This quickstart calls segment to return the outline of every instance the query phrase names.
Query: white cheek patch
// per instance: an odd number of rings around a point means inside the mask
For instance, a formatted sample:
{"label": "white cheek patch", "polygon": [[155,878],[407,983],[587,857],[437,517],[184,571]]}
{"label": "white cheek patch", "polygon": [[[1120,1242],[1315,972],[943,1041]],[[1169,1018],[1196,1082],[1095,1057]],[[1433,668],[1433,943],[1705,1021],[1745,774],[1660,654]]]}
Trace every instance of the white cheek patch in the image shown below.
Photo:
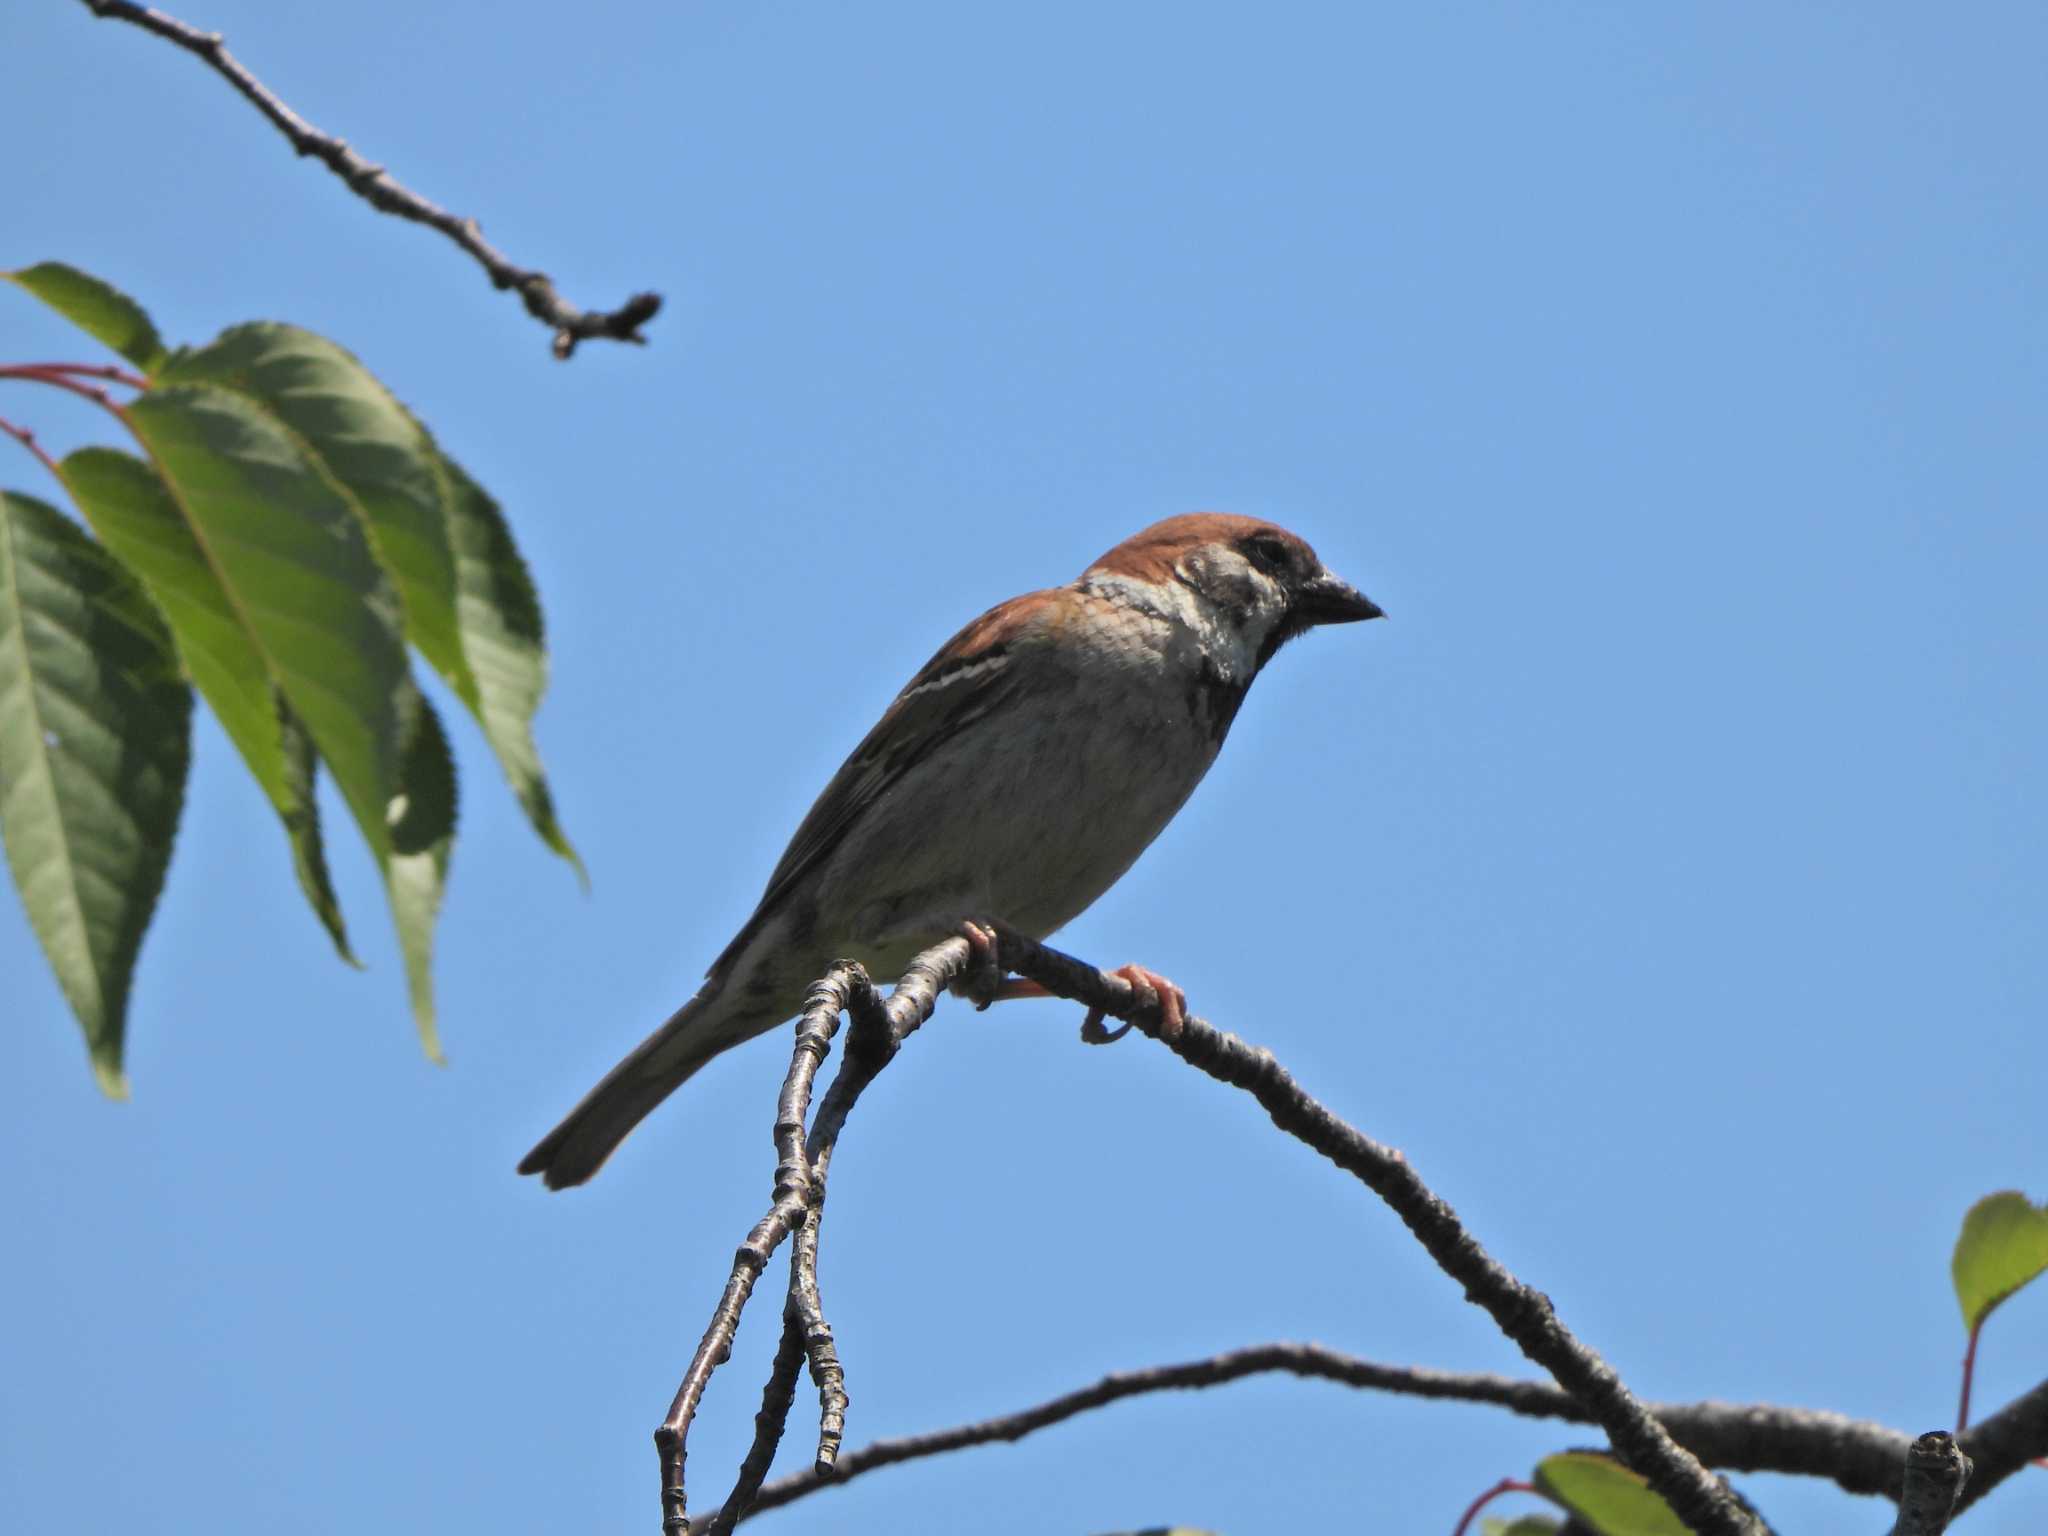
{"label": "white cheek patch", "polygon": [[1093,574],[1083,579],[1082,588],[1172,624],[1226,682],[1248,683],[1258,670],[1259,657],[1268,637],[1285,616],[1286,600],[1278,586],[1231,550],[1203,549],[1183,556],[1173,579],[1162,584],[1113,575]]}
{"label": "white cheek patch", "polygon": [[1266,640],[1285,615],[1288,600],[1279,586],[1232,548],[1211,546],[1187,553],[1177,569],[1183,580],[1175,583],[1186,600],[1187,621],[1201,635],[1201,648],[1227,680],[1248,682],[1255,675]]}

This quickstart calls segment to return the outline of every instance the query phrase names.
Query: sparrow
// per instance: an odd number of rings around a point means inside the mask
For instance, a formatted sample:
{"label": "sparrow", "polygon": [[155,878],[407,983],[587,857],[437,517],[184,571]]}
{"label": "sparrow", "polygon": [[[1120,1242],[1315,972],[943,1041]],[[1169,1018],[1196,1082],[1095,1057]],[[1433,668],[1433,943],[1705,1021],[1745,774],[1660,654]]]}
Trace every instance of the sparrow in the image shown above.
{"label": "sparrow", "polygon": [[[1113,547],[1068,585],[1011,598],[965,626],[910,680],[838,771],[798,828],[753,913],[712,965],[702,988],[607,1075],[518,1165],[556,1190],[587,1181],[637,1124],[712,1057],[797,1015],[809,986],[837,958],[859,959],[877,979],[898,976],[918,952],[962,930],[986,952],[986,921],[1044,940],[1085,910],[1124,874],[1178,812],[1212,764],[1254,678],[1283,645],[1317,626],[1383,617],[1378,605],[1325,568],[1306,541],[1269,521],[1201,512],[1162,520]],[[1181,994],[1153,972],[1127,966],[1124,975],[1153,988],[1169,1026],[1180,1020]]]}

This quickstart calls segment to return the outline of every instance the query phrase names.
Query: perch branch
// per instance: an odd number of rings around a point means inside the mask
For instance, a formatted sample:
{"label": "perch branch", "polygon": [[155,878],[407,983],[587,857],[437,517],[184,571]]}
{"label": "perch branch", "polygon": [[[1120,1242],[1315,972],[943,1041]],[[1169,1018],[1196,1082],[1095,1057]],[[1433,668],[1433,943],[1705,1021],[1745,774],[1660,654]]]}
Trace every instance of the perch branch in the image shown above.
{"label": "perch branch", "polygon": [[1963,1453],[1972,1461],[1974,1470],[1957,1504],[1957,1512],[1967,1508],[2034,1459],[2048,1454],[2048,1379],[2044,1381],[1956,1438]]}
{"label": "perch branch", "polygon": [[298,155],[318,158],[358,196],[380,211],[437,230],[479,262],[495,287],[518,292],[528,312],[553,330],[553,353],[566,360],[581,340],[597,338],[644,344],[641,327],[653,318],[663,302],[657,293],[640,292],[612,311],[584,311],[562,299],[548,274],[519,266],[485,240],[477,220],[456,216],[414,192],[349,147],[345,141],[317,130],[258,80],[228,51],[220,34],[203,32],[161,11],[125,0],[80,0],[97,18],[123,21],[158,36],[200,58],[246,99],[285,137]]}
{"label": "perch branch", "polygon": [[[1252,1094],[1277,1125],[1352,1174],[1388,1204],[1437,1263],[1526,1355],[1544,1368],[1590,1412],[1622,1460],[1647,1479],[1691,1530],[1703,1536],[1753,1536],[1757,1525],[1728,1487],[1671,1437],[1600,1356],[1578,1340],[1557,1317],[1547,1296],[1519,1281],[1485,1251],[1447,1204],[1432,1192],[1399,1152],[1371,1140],[1305,1092],[1271,1054],[1190,1015],[1168,1046],[1176,1055],[1220,1081]],[[1132,984],[1008,930],[999,930],[1000,964],[1053,992],[1130,1023],[1157,1040],[1160,1036],[1157,1001],[1144,1005]]]}
{"label": "perch branch", "polygon": [[1935,1431],[1920,1435],[1904,1455],[1903,1490],[1893,1536],[1940,1536],[1947,1530],[1961,1493],[1971,1477],[1971,1462],[1947,1431]]}
{"label": "perch branch", "polygon": [[[1272,1343],[1178,1364],[1114,1373],[1084,1387],[1023,1410],[929,1433],[879,1440],[842,1455],[833,1474],[809,1468],[760,1487],[747,1516],[782,1505],[880,1468],[966,1448],[1018,1439],[1116,1401],[1156,1392],[1219,1386],[1251,1376],[1277,1372],[1414,1397],[1488,1404],[1525,1416],[1579,1423],[1594,1422],[1588,1411],[1560,1387],[1485,1373],[1456,1373],[1381,1364],[1309,1343]],[[1651,1410],[1676,1440],[1709,1464],[1741,1471],[1767,1471],[1826,1476],[1850,1493],[1897,1496],[1908,1437],[1893,1429],[1829,1412],[1776,1406],[1704,1403],[1652,1405]],[[709,1530],[712,1516],[693,1524],[693,1532]]]}

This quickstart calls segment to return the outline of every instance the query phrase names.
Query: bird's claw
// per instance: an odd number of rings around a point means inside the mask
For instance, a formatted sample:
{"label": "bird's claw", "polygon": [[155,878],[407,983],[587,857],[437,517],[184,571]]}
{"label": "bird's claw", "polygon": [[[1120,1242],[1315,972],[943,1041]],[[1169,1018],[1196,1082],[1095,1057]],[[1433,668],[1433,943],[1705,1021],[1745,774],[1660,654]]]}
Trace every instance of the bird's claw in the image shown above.
{"label": "bird's claw", "polygon": [[1105,1012],[1099,1008],[1090,1008],[1080,1028],[1080,1040],[1087,1045],[1106,1045],[1113,1044],[1125,1036],[1133,1026],[1129,1021],[1122,1022],[1113,1030],[1104,1027]]}
{"label": "bird's claw", "polygon": [[[1106,973],[1123,980],[1137,992],[1140,1007],[1148,1006],[1145,994],[1150,993],[1149,1006],[1156,1008],[1158,1015],[1158,1037],[1169,1044],[1180,1036],[1186,1019],[1186,1000],[1184,991],[1169,979],[1143,966],[1131,964]],[[1090,1045],[1112,1044],[1129,1032],[1133,1021],[1125,1021],[1113,1030],[1104,1028],[1105,1011],[1091,1007],[1081,1026],[1080,1039]]]}
{"label": "bird's claw", "polygon": [[998,939],[994,928],[974,921],[963,921],[959,931],[969,944],[970,952],[967,968],[951,983],[950,991],[972,1002],[977,1011],[984,1011],[1003,994],[1004,973],[999,961]]}

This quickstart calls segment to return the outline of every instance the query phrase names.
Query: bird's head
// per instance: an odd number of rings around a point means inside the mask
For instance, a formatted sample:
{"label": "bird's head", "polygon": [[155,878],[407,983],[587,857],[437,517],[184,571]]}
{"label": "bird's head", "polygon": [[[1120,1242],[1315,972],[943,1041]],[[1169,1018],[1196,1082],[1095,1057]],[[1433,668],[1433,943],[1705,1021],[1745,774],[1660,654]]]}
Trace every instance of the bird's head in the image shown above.
{"label": "bird's head", "polygon": [[1385,617],[1382,608],[1327,569],[1304,539],[1272,523],[1251,517],[1219,513],[1194,513],[1169,518],[1147,528],[1111,549],[1090,566],[1083,579],[1105,579],[1153,587],[1164,593],[1190,596],[1204,620],[1223,630],[1256,671],[1286,642],[1317,626]]}

